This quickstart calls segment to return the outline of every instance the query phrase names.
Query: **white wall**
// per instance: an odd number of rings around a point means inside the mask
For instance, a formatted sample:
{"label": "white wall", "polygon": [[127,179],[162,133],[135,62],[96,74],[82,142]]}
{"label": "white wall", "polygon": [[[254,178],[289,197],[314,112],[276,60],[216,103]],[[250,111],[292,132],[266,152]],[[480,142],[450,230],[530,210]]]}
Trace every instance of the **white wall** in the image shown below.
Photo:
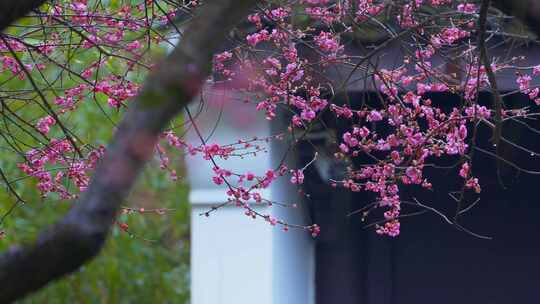
{"label": "white wall", "polygon": [[[193,157],[187,156],[186,161],[191,188],[190,199],[192,205],[191,242],[191,304],[245,304],[249,303],[266,304],[314,304],[314,258],[313,243],[309,233],[292,229],[288,232],[283,232],[279,227],[272,227],[262,219],[254,220],[245,216],[242,209],[235,206],[227,206],[207,217],[198,215],[209,210],[210,206],[226,201],[225,188],[214,185],[211,181],[212,172],[210,163],[199,156]],[[219,125],[207,143],[224,144],[256,136],[266,136],[271,134],[270,123],[250,105],[239,102],[231,91],[217,91],[205,94],[205,103],[203,109],[197,116],[197,124],[204,138],[211,133],[217,120]],[[220,166],[242,172],[249,171],[262,175],[267,169],[274,168],[276,163],[281,157],[285,147],[279,144],[271,144],[269,153],[243,159],[235,158],[219,162]],[[285,179],[281,179],[264,192],[267,199],[283,202],[297,201],[296,189]],[[290,222],[305,224],[306,220],[303,208],[292,208],[257,206],[259,211]],[[191,129],[186,138],[195,145],[201,144],[198,137]],[[199,103],[195,103],[191,113],[198,112]]]}

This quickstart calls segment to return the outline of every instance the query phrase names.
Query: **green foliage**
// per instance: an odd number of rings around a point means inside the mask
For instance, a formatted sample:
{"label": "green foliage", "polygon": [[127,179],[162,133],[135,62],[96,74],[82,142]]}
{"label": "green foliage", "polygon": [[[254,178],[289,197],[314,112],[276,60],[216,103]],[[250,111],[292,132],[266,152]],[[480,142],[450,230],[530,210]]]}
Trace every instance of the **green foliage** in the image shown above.
{"label": "green foliage", "polygon": [[[187,201],[187,186],[181,182],[175,183],[170,181],[167,173],[160,170],[157,161],[153,161],[143,173],[130,198],[125,202],[125,206],[149,210],[159,208],[175,209],[162,215],[154,213],[134,214],[126,214],[119,216],[118,221],[129,225],[129,230],[134,236],[122,231],[115,225],[105,248],[96,259],[76,273],[66,278],[53,283],[20,303],[187,303],[189,298],[189,205]],[[0,166],[26,204],[19,203],[15,209],[0,226],[0,231],[5,231],[6,235],[0,242],[0,250],[6,250],[10,245],[31,242],[43,228],[59,219],[74,202],[61,200],[54,194],[42,199],[36,189],[36,182],[34,178],[25,177],[15,164],[23,159],[5,147],[0,150]],[[78,130],[84,142],[93,143],[105,143],[110,139],[112,127],[110,122],[96,106],[90,102],[81,105],[81,109],[65,120],[66,126]],[[0,181],[0,216],[4,215],[15,202],[14,196],[9,194],[4,184]],[[27,135],[17,130],[15,137],[22,142],[33,142]],[[118,121],[120,115],[109,108],[104,107],[112,121]],[[35,109],[27,106],[21,115],[32,116]],[[181,164],[181,159],[170,159],[176,164]],[[178,172],[182,172],[182,168],[176,168]]]}
{"label": "green foliage", "polygon": [[[167,180],[165,175],[154,167],[147,170],[128,201],[132,207],[143,207],[147,210],[154,208],[168,208],[175,209],[162,215],[151,213],[136,213],[120,215],[118,221],[127,223],[132,236],[115,226],[105,248],[97,258],[74,274],[55,282],[19,303],[187,303],[189,298],[189,204],[187,204],[187,187],[182,184],[176,185]],[[0,249],[4,250],[11,244],[31,241],[43,227],[61,217],[72,202],[62,202],[51,199],[40,200],[36,197],[30,199],[27,195],[28,204],[18,207],[14,213],[7,218],[3,228],[7,233],[6,238],[0,241]],[[5,192],[0,192],[0,212],[4,212],[13,199],[8,197]]]}

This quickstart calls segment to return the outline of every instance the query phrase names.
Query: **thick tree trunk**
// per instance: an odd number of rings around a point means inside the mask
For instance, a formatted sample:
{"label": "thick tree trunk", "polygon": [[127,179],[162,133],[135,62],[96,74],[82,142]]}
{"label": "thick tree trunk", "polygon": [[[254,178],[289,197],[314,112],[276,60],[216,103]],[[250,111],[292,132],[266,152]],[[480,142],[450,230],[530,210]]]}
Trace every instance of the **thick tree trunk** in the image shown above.
{"label": "thick tree trunk", "polygon": [[[44,286],[51,281],[74,271],[98,254],[106,239],[115,216],[133,184],[140,170],[152,154],[159,135],[169,122],[198,92],[211,70],[212,56],[224,42],[231,28],[248,13],[255,0],[217,0],[209,1],[201,7],[187,30],[180,44],[148,77],[140,93],[126,114],[111,142],[103,159],[96,169],[89,187],[82,197],[60,222],[43,232],[33,245],[13,247],[0,256],[0,304],[13,301]],[[0,1],[0,16],[6,12],[13,15],[0,17],[1,30],[14,20],[39,5],[43,1]]]}

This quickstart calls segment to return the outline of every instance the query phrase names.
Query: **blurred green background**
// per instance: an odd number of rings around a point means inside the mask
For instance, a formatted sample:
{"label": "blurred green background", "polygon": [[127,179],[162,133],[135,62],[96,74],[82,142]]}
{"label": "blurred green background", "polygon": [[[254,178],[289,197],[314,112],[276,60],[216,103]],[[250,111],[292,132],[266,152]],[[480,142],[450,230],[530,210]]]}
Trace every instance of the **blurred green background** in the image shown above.
{"label": "blurred green background", "polygon": [[[149,166],[144,173],[129,200],[130,205],[134,207],[143,207],[147,210],[154,208],[168,208],[175,209],[162,215],[154,213],[137,213],[121,215],[118,220],[128,224],[131,235],[114,226],[111,235],[104,249],[98,257],[79,271],[54,283],[18,303],[189,303],[189,205],[187,201],[187,186],[182,183],[173,183],[155,166]],[[2,228],[6,233],[5,239],[0,240],[0,250],[4,250],[11,244],[17,244],[34,239],[38,231],[64,214],[71,202],[59,201],[52,199],[41,199],[33,190],[23,194],[28,203],[20,206],[6,220]],[[0,212],[4,212],[14,200],[1,190],[0,195]]]}
{"label": "blurred green background", "polygon": [[[131,235],[114,226],[110,237],[104,249],[98,257],[79,271],[59,281],[53,283],[19,303],[189,303],[189,205],[187,201],[187,186],[182,183],[172,183],[165,174],[155,166],[148,166],[128,201],[131,207],[143,207],[147,210],[154,208],[168,208],[175,209],[162,215],[154,213],[137,213],[121,215],[118,220],[128,224]],[[53,199],[41,199],[37,193],[29,190],[24,196],[28,203],[20,206],[6,219],[2,229],[6,231],[6,237],[0,241],[0,250],[4,250],[11,244],[17,244],[34,239],[38,231],[58,218],[68,209],[71,202],[61,201]],[[0,212],[4,212],[14,200],[4,191],[0,191]]]}

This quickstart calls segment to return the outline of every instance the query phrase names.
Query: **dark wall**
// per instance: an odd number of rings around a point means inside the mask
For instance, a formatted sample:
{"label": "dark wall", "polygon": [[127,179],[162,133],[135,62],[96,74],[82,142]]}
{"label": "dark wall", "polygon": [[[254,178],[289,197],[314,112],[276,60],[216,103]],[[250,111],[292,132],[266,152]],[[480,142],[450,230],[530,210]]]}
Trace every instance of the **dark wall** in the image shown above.
{"label": "dark wall", "polygon": [[[360,208],[373,201],[373,196],[365,193],[352,194],[347,190],[333,189],[321,176],[321,172],[313,166],[308,168],[304,190],[311,195],[307,201],[310,206],[313,219],[323,230],[317,241],[316,274],[316,294],[317,304],[338,303],[400,304],[417,303],[538,303],[537,290],[540,286],[540,202],[537,189],[540,185],[540,176],[520,173],[507,166],[502,166],[501,175],[503,187],[497,177],[497,162],[492,158],[477,152],[473,161],[475,173],[479,176],[483,189],[480,202],[460,218],[460,224],[476,233],[492,237],[492,241],[480,239],[457,229],[432,212],[402,220],[402,234],[396,238],[380,237],[372,229],[363,229],[366,225],[381,218],[371,218],[362,223],[360,216],[347,216],[350,212]],[[402,199],[414,197],[452,217],[457,205],[447,194],[460,188],[461,183],[456,170],[432,170],[427,172],[433,183],[435,190],[431,192],[413,188],[403,188]],[[531,134],[521,124],[506,124],[505,136],[517,141],[530,148],[540,151],[540,135]],[[527,168],[540,169],[538,157],[532,157],[527,153],[520,152],[507,146],[500,149],[505,157]],[[313,157],[313,142],[301,144],[299,151],[300,163],[306,163]],[[433,101],[451,106],[460,100],[448,95],[432,95]],[[329,117],[327,123],[337,130],[338,135],[349,127]],[[506,101],[511,107],[529,102],[518,96]],[[365,94],[353,94],[349,99],[357,101],[362,99]],[[481,147],[491,149],[490,143],[486,140],[478,142]],[[480,131],[483,138],[489,138],[490,132],[487,128]],[[329,166],[335,170],[341,168],[339,163]],[[489,100],[489,96],[485,94],[481,100]],[[314,143],[322,147],[326,143]],[[451,159],[442,160],[450,163]],[[366,161],[359,158],[357,162]]]}

